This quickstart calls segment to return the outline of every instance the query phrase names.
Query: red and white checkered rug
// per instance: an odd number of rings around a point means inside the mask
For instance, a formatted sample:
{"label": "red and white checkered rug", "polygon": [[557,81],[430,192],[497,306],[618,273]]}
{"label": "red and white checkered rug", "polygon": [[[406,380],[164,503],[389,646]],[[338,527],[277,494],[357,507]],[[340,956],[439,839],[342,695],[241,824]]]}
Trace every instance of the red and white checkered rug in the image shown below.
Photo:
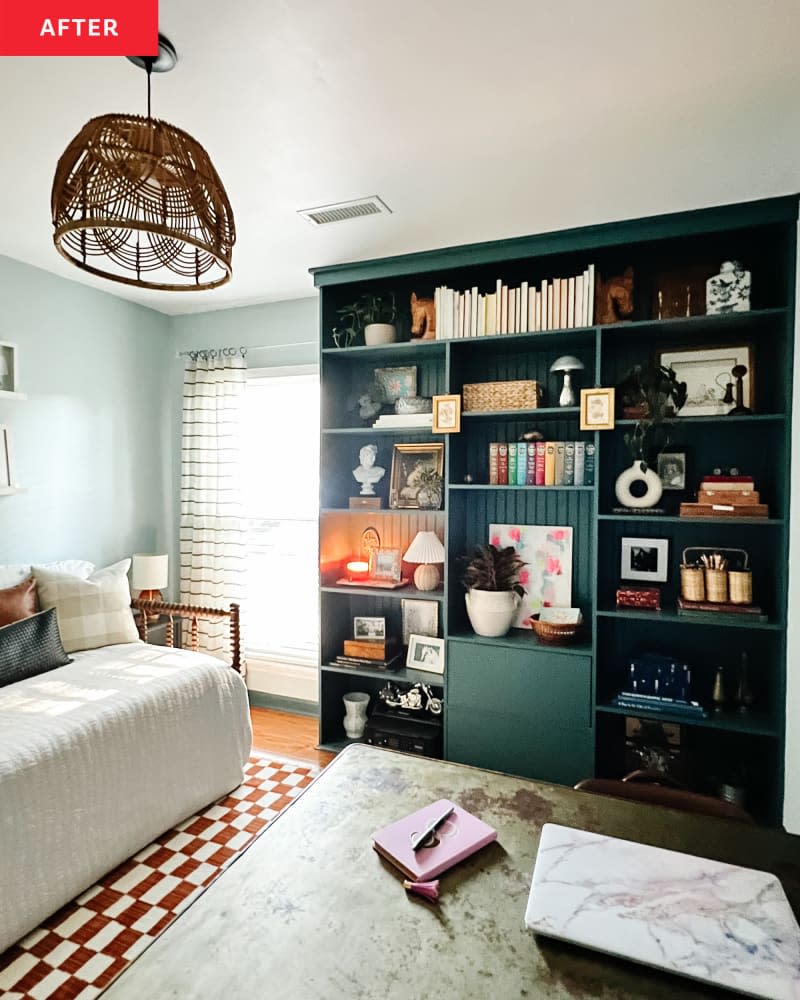
{"label": "red and white checkered rug", "polygon": [[0,956],[0,996],[5,1000],[93,1000],[185,910],[205,889],[317,775],[319,768],[253,753],[246,767],[244,783],[228,796],[162,836],[114,870]]}

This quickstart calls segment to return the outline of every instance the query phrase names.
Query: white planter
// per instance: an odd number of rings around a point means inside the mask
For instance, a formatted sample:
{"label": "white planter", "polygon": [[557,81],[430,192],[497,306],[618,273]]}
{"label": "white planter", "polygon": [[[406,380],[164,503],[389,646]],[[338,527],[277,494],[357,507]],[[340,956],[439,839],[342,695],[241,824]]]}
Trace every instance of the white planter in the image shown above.
{"label": "white planter", "polygon": [[[648,467],[644,473],[641,469],[641,461],[637,459],[617,478],[615,486],[615,494],[620,504],[626,507],[642,509],[655,506],[661,498],[663,490],[661,479],[656,472]],[[635,496],[631,491],[631,485],[638,480],[645,484],[646,492],[641,496]]]}
{"label": "white planter", "polygon": [[487,591],[471,589],[465,594],[465,599],[468,616],[473,629],[479,635],[489,637],[503,636],[509,631],[521,601],[520,596],[514,591]]}
{"label": "white planter", "polygon": [[367,346],[377,346],[396,342],[397,333],[394,325],[387,323],[374,323],[372,324],[367,324],[364,329],[365,342]]}

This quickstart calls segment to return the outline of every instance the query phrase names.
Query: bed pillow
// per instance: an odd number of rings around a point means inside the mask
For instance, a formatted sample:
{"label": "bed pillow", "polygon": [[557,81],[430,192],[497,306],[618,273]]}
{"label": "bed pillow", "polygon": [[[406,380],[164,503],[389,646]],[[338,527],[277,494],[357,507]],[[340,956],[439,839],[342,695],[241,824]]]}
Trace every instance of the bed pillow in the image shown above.
{"label": "bed pillow", "polygon": [[34,577],[30,577],[15,586],[0,590],[0,627],[34,615],[38,610],[36,583]]}
{"label": "bed pillow", "polygon": [[0,627],[0,687],[43,673],[72,662],[64,650],[59,633],[55,608],[32,615],[16,622]]}
{"label": "bed pillow", "polygon": [[[40,568],[53,572],[67,573],[84,578],[88,577],[95,568],[94,564],[85,560],[73,559],[59,560],[41,564]],[[33,567],[29,564],[7,564],[0,566],[0,588],[8,588],[21,582],[31,575]]]}
{"label": "bed pillow", "polygon": [[74,575],[52,572],[37,566],[33,567],[40,607],[56,609],[60,634],[66,652],[91,649],[111,644],[137,641],[139,637],[130,605],[131,599],[127,575],[131,560],[127,559],[95,571],[86,579]]}

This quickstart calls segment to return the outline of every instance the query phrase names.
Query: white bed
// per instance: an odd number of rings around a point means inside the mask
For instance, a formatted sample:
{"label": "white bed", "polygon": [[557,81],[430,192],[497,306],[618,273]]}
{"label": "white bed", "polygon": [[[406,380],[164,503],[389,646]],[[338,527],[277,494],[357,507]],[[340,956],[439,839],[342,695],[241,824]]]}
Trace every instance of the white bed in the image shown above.
{"label": "white bed", "polygon": [[0,953],[108,871],[178,822],[239,785],[252,742],[246,688],[237,671],[205,654],[132,642],[72,653],[73,663],[0,688]]}

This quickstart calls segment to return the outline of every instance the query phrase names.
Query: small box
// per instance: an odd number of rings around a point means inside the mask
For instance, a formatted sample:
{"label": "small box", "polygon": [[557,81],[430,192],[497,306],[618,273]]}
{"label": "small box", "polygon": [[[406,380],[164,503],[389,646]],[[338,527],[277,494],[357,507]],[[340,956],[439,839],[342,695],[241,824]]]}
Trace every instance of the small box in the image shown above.
{"label": "small box", "polygon": [[661,610],[660,597],[660,587],[625,587],[617,589],[616,596],[616,604],[618,608],[635,608],[657,610]]}
{"label": "small box", "polygon": [[390,659],[397,651],[398,645],[396,637],[391,637],[384,640],[374,640],[348,639],[344,640],[344,656],[384,661]]}
{"label": "small box", "polygon": [[382,508],[382,498],[379,496],[357,496],[349,498],[349,509],[361,509],[378,510]]}

